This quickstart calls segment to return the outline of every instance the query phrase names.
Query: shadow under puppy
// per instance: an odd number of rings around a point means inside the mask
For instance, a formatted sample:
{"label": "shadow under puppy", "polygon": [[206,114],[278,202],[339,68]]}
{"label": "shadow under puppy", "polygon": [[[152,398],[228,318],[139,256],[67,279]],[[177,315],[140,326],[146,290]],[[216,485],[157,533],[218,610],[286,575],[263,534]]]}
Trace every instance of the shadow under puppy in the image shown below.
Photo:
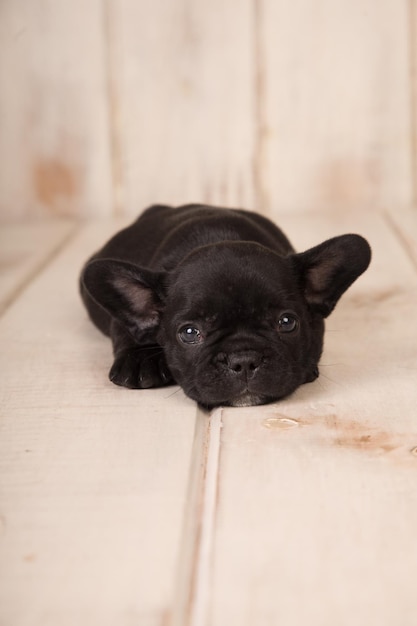
{"label": "shadow under puppy", "polygon": [[296,254],[285,235],[268,219],[248,211],[217,208],[203,205],[188,205],[177,208],[158,205],[149,208],[130,226],[116,234],[84,267],[81,277],[81,294],[91,319],[102,332],[111,337],[115,359],[109,375],[113,383],[131,388],[147,388],[178,383],[189,397],[208,409],[218,405],[244,406],[268,403],[288,395],[302,384],[316,379],[323,345],[324,320],[332,311],[341,295],[369,265],[371,254],[367,241],[359,235],[349,234],[330,239],[303,253]]}

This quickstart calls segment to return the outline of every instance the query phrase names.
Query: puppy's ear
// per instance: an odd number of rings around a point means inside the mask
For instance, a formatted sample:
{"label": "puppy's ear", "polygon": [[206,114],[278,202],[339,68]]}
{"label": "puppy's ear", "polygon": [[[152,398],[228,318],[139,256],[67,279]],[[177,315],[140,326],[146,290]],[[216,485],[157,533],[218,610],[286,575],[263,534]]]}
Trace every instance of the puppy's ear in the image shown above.
{"label": "puppy's ear", "polygon": [[371,257],[371,250],[367,241],[359,235],[349,234],[330,239],[315,247],[303,253],[295,255],[294,259],[301,277],[301,282],[305,297],[311,308],[326,317],[331,313],[340,297],[348,288],[368,267]]}
{"label": "puppy's ear", "polygon": [[127,262],[109,259],[97,259],[89,262],[85,267],[82,276],[82,281],[89,295],[135,337],[139,339],[143,332],[157,327],[163,306],[163,287],[165,274],[143,269]]}

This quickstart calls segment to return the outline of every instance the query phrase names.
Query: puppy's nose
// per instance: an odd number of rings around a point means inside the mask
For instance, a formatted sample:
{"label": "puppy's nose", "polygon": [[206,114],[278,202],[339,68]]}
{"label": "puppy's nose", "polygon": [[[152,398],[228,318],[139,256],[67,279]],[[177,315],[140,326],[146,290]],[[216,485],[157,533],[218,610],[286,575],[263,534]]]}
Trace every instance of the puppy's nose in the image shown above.
{"label": "puppy's nose", "polygon": [[260,354],[254,351],[245,351],[243,352],[229,354],[227,358],[227,364],[230,370],[237,374],[240,378],[244,378],[248,379],[254,376],[255,373],[261,364],[262,358]]}

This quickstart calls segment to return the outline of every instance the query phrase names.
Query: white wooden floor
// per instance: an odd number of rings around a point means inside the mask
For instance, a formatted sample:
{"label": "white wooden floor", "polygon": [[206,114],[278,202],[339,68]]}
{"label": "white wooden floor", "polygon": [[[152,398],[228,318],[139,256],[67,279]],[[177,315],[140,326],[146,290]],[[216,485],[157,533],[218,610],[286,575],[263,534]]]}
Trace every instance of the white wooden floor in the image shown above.
{"label": "white wooden floor", "polygon": [[58,222],[1,226],[0,357],[1,362],[0,539],[1,553],[0,626],[304,626],[415,626],[417,617],[417,212],[400,210],[379,214],[284,216],[277,219],[300,250],[329,236],[351,231],[367,236],[374,250],[372,267],[344,297],[329,321],[320,378],[285,401],[262,407],[217,410],[210,416],[201,412],[176,388],[134,392],[113,386],[106,378],[111,359],[110,343],[90,325],[77,294],[77,276],[84,259],[121,224],[114,221],[88,223]]}

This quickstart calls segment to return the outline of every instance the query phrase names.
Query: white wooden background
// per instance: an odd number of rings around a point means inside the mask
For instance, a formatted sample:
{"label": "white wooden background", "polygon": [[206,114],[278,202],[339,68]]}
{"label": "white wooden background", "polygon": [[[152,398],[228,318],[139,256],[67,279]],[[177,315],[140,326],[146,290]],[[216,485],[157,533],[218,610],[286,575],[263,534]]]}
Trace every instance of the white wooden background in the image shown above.
{"label": "white wooden background", "polygon": [[251,208],[268,213],[322,209],[337,211],[411,205],[415,197],[417,20],[415,0],[146,0],[0,0],[0,216],[6,218],[46,215],[94,216],[137,212],[149,203],[202,201]]}
{"label": "white wooden background", "polygon": [[[417,0],[0,0],[0,401],[0,626],[415,626],[417,611],[417,213],[416,209],[417,87]],[[135,392],[116,387],[106,379],[111,357],[110,343],[89,323],[77,291],[77,273],[89,254],[147,204],[159,201],[171,203],[202,201],[256,209],[277,219],[299,251],[337,233],[356,231],[368,237],[374,251],[371,267],[346,295],[328,321],[320,378],[285,400],[268,406],[202,412],[176,388]]]}

